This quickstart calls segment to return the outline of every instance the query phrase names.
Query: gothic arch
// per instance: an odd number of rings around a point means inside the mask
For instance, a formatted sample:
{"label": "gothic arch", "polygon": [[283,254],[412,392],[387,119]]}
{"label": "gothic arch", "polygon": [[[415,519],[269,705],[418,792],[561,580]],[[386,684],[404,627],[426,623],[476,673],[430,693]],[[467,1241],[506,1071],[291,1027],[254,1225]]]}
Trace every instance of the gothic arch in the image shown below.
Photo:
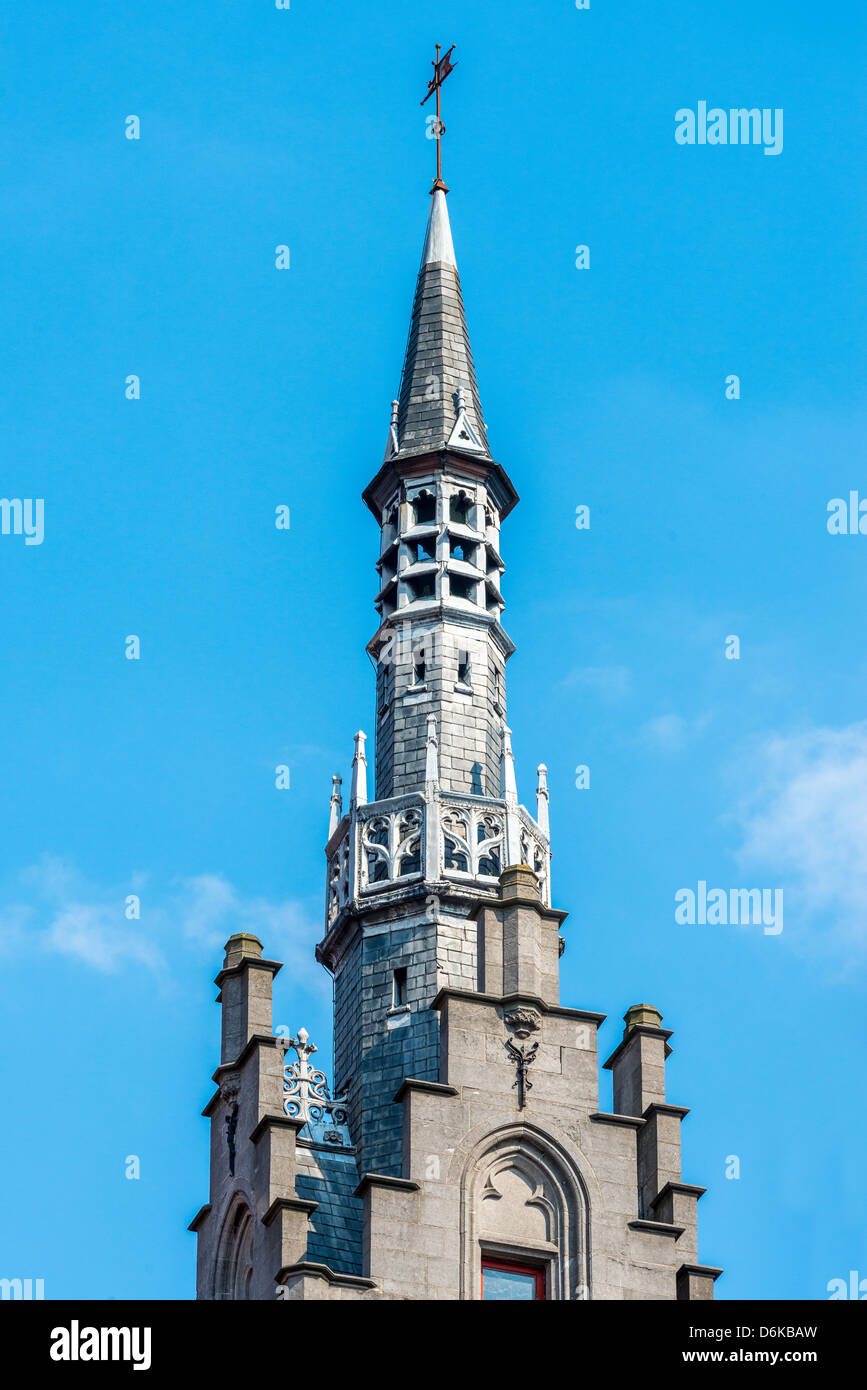
{"label": "gothic arch", "polygon": [[586,1182],[572,1157],[549,1135],[529,1124],[512,1124],[485,1135],[468,1155],[461,1178],[461,1299],[478,1299],[480,1295],[482,1254],[487,1253],[537,1259],[546,1266],[548,1298],[565,1301],[590,1298],[590,1205]]}
{"label": "gothic arch", "polygon": [[251,1209],[243,1193],[236,1192],[230,1201],[222,1226],[215,1260],[213,1299],[218,1300],[246,1300],[251,1298],[251,1290],[253,1266],[253,1240],[254,1222]]}

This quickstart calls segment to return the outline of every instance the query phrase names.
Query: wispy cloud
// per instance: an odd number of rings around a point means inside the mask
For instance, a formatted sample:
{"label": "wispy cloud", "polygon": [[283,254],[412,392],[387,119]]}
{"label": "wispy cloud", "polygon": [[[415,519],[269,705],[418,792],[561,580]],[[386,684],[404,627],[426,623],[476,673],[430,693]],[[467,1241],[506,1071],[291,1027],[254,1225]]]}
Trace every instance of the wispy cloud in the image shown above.
{"label": "wispy cloud", "polygon": [[327,985],[327,977],[314,958],[314,946],[324,932],[318,905],[306,900],[290,899],[275,901],[262,897],[244,897],[222,875],[202,874],[182,881],[172,900],[171,909],[187,940],[211,951],[221,948],[230,934],[241,931],[251,932],[261,938],[267,955],[279,957],[292,977],[312,986]]}
{"label": "wispy cloud", "polygon": [[20,873],[15,898],[0,910],[0,940],[5,950],[18,949],[40,950],[69,957],[103,973],[112,974],[129,965],[143,966],[155,971],[165,970],[165,957],[153,933],[143,930],[141,922],[129,921],[124,914],[124,895],[136,889],[128,886],[119,892],[101,891],[85,880],[70,862],[47,854],[36,864],[29,866]]}
{"label": "wispy cloud", "polygon": [[[230,934],[246,930],[259,936],[268,954],[283,959],[294,979],[312,988],[327,987],[326,977],[313,958],[313,947],[321,934],[321,923],[313,903],[296,900],[273,901],[263,897],[246,897],[220,874],[203,874],[183,879],[159,892],[143,874],[134,874],[126,884],[107,886],[89,883],[69,861],[49,855],[20,873],[15,893],[0,913],[0,943],[5,950],[20,949],[38,950],[67,957],[104,974],[115,974],[129,967],[143,967],[164,977],[168,974],[171,951],[180,940],[198,954],[217,954]],[[124,902],[132,892],[141,898],[141,918],[127,919]]]}
{"label": "wispy cloud", "polygon": [[760,745],[751,759],[755,789],[735,813],[744,837],[737,859],[746,868],[759,867],[786,879],[814,949],[832,950],[848,964],[867,955],[867,721],[839,729],[819,728],[788,736],[776,735]]}

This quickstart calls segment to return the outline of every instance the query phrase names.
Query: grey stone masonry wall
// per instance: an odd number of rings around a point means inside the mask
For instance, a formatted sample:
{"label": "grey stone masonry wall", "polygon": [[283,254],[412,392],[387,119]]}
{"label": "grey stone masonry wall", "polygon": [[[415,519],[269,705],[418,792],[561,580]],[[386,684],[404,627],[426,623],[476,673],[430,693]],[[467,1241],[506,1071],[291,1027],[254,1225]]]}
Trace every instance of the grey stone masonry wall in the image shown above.
{"label": "grey stone masonry wall", "polygon": [[[489,677],[491,647],[496,645],[486,622],[480,628],[464,615],[435,614],[416,618],[411,625],[412,639],[401,644],[406,656],[394,669],[393,700],[377,709],[376,784],[378,797],[397,795],[424,787],[426,722],[430,714],[436,716],[440,750],[440,783],[447,790],[497,797],[499,789],[500,730],[505,720],[505,701],[496,710]],[[422,687],[413,680],[412,650],[425,652],[425,679]],[[458,683],[458,658],[465,658],[470,669],[470,686]]]}
{"label": "grey stone masonry wall", "polygon": [[[390,1097],[406,1074],[436,1077],[439,1057],[438,1019],[428,1006],[437,988],[437,945],[435,928],[427,918],[414,916],[360,931],[359,1004],[354,1026],[358,1042],[354,1070],[349,1076],[335,1065],[335,1088],[349,1100],[350,1133],[358,1151],[362,1171],[399,1173],[401,1158],[401,1125]],[[395,1007],[393,1000],[395,970],[406,969],[406,1005]]]}
{"label": "grey stone masonry wall", "polygon": [[[445,789],[480,795],[497,796],[499,781],[500,733],[506,719],[505,666],[513,646],[501,626],[499,534],[497,507],[487,487],[454,454],[443,454],[439,464],[404,486],[405,501],[386,512],[397,517],[397,525],[384,525],[382,562],[397,571],[389,605],[380,604],[383,623],[368,649],[377,663],[375,729],[375,785],[378,800],[418,789],[424,784],[427,716],[435,716],[440,744],[440,782]],[[431,498],[436,514],[423,526],[416,523],[416,507],[419,496]],[[466,508],[466,523],[451,515],[456,499]],[[419,661],[424,661],[424,676],[419,678]]]}
{"label": "grey stone masonry wall", "polygon": [[[552,993],[548,960],[560,915],[532,898],[533,874],[517,865],[503,871],[499,903],[481,902],[473,918],[426,919],[369,933],[361,943],[362,988],[371,1066],[362,1066],[362,1154],[323,1129],[325,1142],[304,1139],[304,1123],[282,1114],[282,1052],[273,1036],[251,1033],[238,1054],[215,1073],[218,1089],[205,1111],[211,1122],[211,1198],[192,1224],[199,1238],[198,1297],[345,1300],[477,1300],[486,1257],[532,1264],[542,1271],[547,1298],[557,1300],[710,1299],[719,1269],[699,1263],[695,1209],[704,1189],[682,1181],[680,1129],[687,1110],[666,1100],[665,1065],[670,1036],[657,1010],[642,1004],[627,1011],[623,1039],[605,1064],[613,1074],[613,1093],[629,1110],[599,1109],[597,1032],[604,1015],[562,1007],[529,987]],[[223,1003],[229,1020],[240,1006],[254,1016],[270,1005],[270,979],[279,966],[263,960],[255,937],[232,938],[218,983],[239,985]],[[455,952],[447,968],[471,973],[472,939],[485,945],[489,981],[500,990],[447,986],[428,996],[434,935],[438,951]],[[419,956],[424,967],[407,982],[410,1023],[382,1029],[381,993],[393,964]],[[510,961],[512,993],[503,992]]]}

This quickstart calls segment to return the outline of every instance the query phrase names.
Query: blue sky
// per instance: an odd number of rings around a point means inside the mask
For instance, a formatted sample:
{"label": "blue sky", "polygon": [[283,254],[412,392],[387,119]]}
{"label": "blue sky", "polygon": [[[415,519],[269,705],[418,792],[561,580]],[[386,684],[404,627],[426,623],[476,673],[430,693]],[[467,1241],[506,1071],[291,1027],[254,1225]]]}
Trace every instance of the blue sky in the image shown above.
{"label": "blue sky", "polygon": [[[455,43],[458,67],[446,86],[444,174],[490,445],[523,498],[503,529],[510,713],[522,800],[530,804],[537,762],[550,766],[554,900],[569,912],[562,999],[609,1015],[601,1047],[613,1050],[627,1006],[651,1001],[674,1031],[669,1099],[694,1108],[684,1127],[684,1178],[710,1188],[700,1207],[701,1258],[726,1267],[718,1297],[825,1298],[828,1280],[866,1269],[862,1083],[867,904],[866,537],[827,534],[827,501],[867,485],[864,463],[863,7],[763,0],[687,8],[673,1],[421,6],[261,0],[62,7],[37,0],[2,15],[2,110],[3,496],[46,499],[43,544],[0,535],[3,760],[7,793],[0,852],[4,1125],[2,1275],[45,1278],[47,1297],[192,1297],[195,1240],[184,1228],[207,1195],[206,1121],[220,1028],[211,982],[230,931],[251,928],[286,966],[277,983],[275,1023],[307,1027],[329,1062],[330,984],[311,956],[321,928],[329,776],[348,773],[354,730],[371,726],[374,681],[363,644],[373,632],[377,532],[359,494],[379,466],[399,373],[434,164],[420,107],[434,42]],[[702,880],[713,886],[784,888],[785,930],[675,924],[673,894]],[[698,104],[784,109],[784,151],[675,144],[675,111]],[[141,895],[141,921],[124,919],[126,894]],[[276,764],[291,766],[291,790],[274,789]],[[126,635],[141,637],[141,661],[124,659]],[[279,503],[291,506],[291,531],[273,528]],[[275,270],[277,245],[290,245],[291,270]],[[576,245],[590,245],[590,270],[575,269]],[[141,400],[125,400],[124,380],[139,375]],[[575,530],[577,505],[591,507],[590,530]],[[577,765],[591,767],[590,790],[574,788]],[[141,1158],[140,1181],[123,1176],[129,1154]],[[124,138],[127,115],[140,117],[141,139]],[[728,635],[741,637],[740,660],[724,658]],[[740,400],[724,397],[730,373],[741,378]]]}

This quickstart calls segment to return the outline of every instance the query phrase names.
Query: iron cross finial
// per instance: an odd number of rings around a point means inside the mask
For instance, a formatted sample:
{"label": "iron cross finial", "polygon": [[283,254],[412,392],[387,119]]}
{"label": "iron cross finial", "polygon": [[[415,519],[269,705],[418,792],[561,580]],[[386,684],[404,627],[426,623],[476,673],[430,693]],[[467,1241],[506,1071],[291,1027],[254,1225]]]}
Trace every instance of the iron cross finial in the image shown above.
{"label": "iron cross finial", "polygon": [[439,191],[448,192],[442,178],[441,139],[446,130],[441,118],[441,107],[440,90],[443,82],[456,65],[450,62],[450,56],[454,50],[455,45],[451,46],[441,58],[440,53],[441,44],[436,44],[436,58],[433,62],[434,75],[429,81],[427,93],[420,104],[424,105],[432,94],[436,92],[436,114],[433,130],[437,143],[437,171],[431,192]]}

